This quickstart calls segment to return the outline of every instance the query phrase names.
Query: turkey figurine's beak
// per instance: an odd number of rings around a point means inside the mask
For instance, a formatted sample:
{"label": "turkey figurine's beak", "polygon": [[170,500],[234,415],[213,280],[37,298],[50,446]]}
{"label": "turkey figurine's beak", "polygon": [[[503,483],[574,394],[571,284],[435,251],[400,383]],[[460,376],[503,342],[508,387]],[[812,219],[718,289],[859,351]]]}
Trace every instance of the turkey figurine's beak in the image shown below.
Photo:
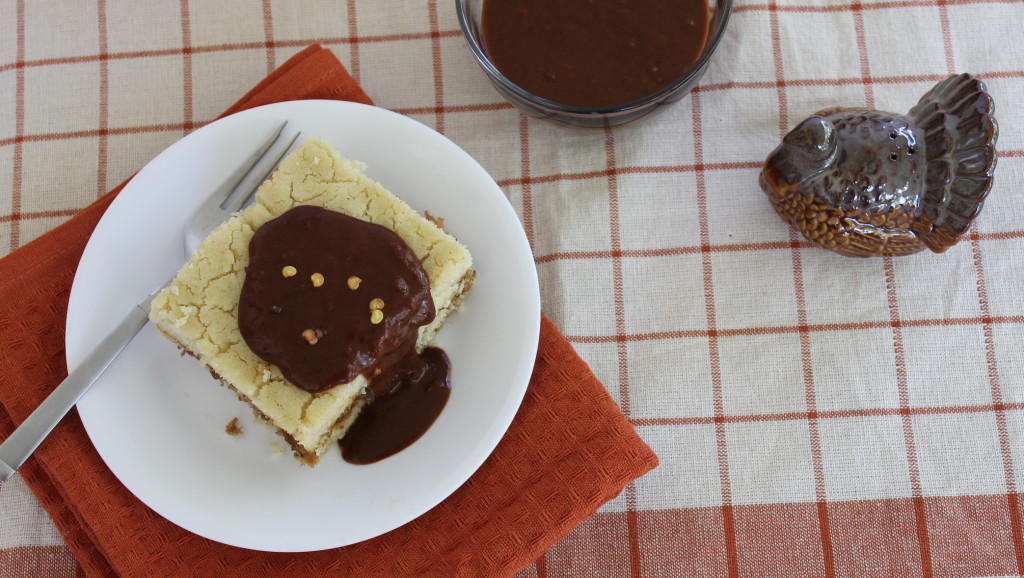
{"label": "turkey figurine's beak", "polygon": [[761,179],[761,185],[766,191],[770,188],[778,191],[795,188],[801,181],[809,176],[819,172],[830,164],[837,147],[837,139],[834,127],[831,122],[820,116],[813,116],[803,121],[783,138],[783,142],[768,156]]}
{"label": "turkey figurine's beak", "polygon": [[820,116],[813,116],[803,121],[783,138],[783,142],[788,145],[802,152],[812,162],[819,162],[828,159],[834,151],[836,146],[836,137],[835,130],[831,122]]}

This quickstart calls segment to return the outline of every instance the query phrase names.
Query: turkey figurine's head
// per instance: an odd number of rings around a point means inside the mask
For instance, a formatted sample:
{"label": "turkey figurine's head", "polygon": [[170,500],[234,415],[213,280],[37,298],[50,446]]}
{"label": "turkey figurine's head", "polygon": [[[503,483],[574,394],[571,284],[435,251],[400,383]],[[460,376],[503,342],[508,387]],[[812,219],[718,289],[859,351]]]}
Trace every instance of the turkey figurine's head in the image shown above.
{"label": "turkey figurine's head", "polygon": [[837,151],[837,141],[835,129],[830,121],[821,116],[812,116],[802,122],[785,136],[782,142],[767,159],[762,175],[762,187],[771,187],[778,194],[794,189],[805,179],[826,169],[832,164]]}

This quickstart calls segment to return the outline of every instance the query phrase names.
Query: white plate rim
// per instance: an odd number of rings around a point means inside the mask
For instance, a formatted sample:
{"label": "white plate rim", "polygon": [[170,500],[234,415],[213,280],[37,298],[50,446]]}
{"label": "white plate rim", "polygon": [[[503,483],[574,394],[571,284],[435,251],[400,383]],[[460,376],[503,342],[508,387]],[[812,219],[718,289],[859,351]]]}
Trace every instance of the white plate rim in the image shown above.
{"label": "white plate rim", "polygon": [[[521,334],[514,352],[516,372],[506,380],[511,393],[492,417],[488,430],[475,443],[475,450],[466,458],[464,472],[429,493],[429,499],[410,499],[412,506],[378,524],[367,524],[364,533],[350,531],[302,542],[255,539],[197,525],[194,520],[146,494],[146,489],[137,485],[138,475],[126,471],[122,449],[111,445],[110,425],[111,396],[104,397],[104,382],[119,379],[118,371],[131,364],[130,357],[158,336],[140,335],[78,404],[79,414],[94,445],[111,470],[137,498],[159,514],[187,530],[213,540],[250,549],[285,552],[314,551],[346,545],[374,537],[409,522],[436,505],[462,485],[493,451],[517,412],[528,385],[539,340],[540,310],[539,283],[530,247],[514,209],[500,188],[480,165],[462,149],[432,129],[412,119],[380,108],[345,101],[309,100],[273,104],[246,110],[213,122],[189,134],[160,153],[129,182],[107,210],[86,246],[70,295],[66,331],[66,356],[69,369],[77,366],[89,351],[94,335],[106,330],[120,311],[127,311],[141,296],[173,274],[180,262],[169,268],[167,258],[156,257],[154,265],[134,267],[130,278],[119,277],[113,288],[96,279],[99,271],[109,273],[107,253],[124,251],[129,259],[136,255],[128,242],[113,248],[116,230],[126,228],[126,219],[136,214],[148,187],[161,187],[160,181],[175,177],[170,172],[186,169],[174,164],[181,158],[196,160],[196,151],[229,133],[248,130],[269,118],[303,119],[308,122],[310,116],[327,119],[328,133],[371,125],[409,140],[393,145],[396,157],[439,156],[465,172],[465,177],[475,184],[497,221],[507,227],[513,219],[517,229],[502,250],[513,256],[522,276],[514,302],[521,307]],[[445,213],[446,225],[472,249],[479,277],[496,265],[479,259],[495,251],[481,251],[460,234],[460,221]],[[473,303],[480,290],[480,278],[467,300],[468,311],[456,313],[451,324],[458,327],[460,316],[474,315]],[[229,170],[218,166],[207,167],[199,160],[203,183]],[[389,186],[375,171],[398,170],[370,163],[367,174]],[[363,132],[360,137],[372,139],[376,136]],[[453,374],[460,369],[453,358]],[[342,154],[360,160],[359,154]],[[148,326],[142,334],[156,332]],[[120,386],[106,384],[109,391]],[[105,293],[97,298],[97,287]],[[457,383],[453,388],[453,399],[458,390]]]}

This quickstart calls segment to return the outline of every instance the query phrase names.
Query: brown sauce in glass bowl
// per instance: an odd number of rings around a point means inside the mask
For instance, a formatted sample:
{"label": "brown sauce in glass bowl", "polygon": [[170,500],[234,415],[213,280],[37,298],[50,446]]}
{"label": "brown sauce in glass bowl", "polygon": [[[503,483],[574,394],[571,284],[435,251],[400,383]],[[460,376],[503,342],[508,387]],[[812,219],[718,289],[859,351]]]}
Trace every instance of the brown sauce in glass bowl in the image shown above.
{"label": "brown sauce in glass bowl", "polygon": [[525,91],[560,104],[583,107],[599,107],[625,104],[656,92],[683,76],[699,58],[707,42],[709,11],[706,0],[484,0],[481,20],[484,49],[494,66],[507,78]]}

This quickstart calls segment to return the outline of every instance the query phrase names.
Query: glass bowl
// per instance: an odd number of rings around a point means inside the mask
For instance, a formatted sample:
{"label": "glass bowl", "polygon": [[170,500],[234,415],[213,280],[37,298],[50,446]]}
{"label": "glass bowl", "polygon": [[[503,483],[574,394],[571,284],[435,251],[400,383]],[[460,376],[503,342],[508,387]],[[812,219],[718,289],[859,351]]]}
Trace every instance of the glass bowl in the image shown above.
{"label": "glass bowl", "polygon": [[571,106],[545,99],[519,87],[502,74],[490,60],[484,47],[481,19],[484,0],[456,0],[457,14],[461,29],[475,58],[496,90],[508,101],[529,116],[546,119],[571,126],[599,128],[612,127],[632,122],[648,116],[681,99],[696,85],[707,67],[724,34],[732,7],[732,0],[709,0],[709,26],[708,39],[697,61],[681,76],[663,88],[643,97],[620,105],[591,107]]}

